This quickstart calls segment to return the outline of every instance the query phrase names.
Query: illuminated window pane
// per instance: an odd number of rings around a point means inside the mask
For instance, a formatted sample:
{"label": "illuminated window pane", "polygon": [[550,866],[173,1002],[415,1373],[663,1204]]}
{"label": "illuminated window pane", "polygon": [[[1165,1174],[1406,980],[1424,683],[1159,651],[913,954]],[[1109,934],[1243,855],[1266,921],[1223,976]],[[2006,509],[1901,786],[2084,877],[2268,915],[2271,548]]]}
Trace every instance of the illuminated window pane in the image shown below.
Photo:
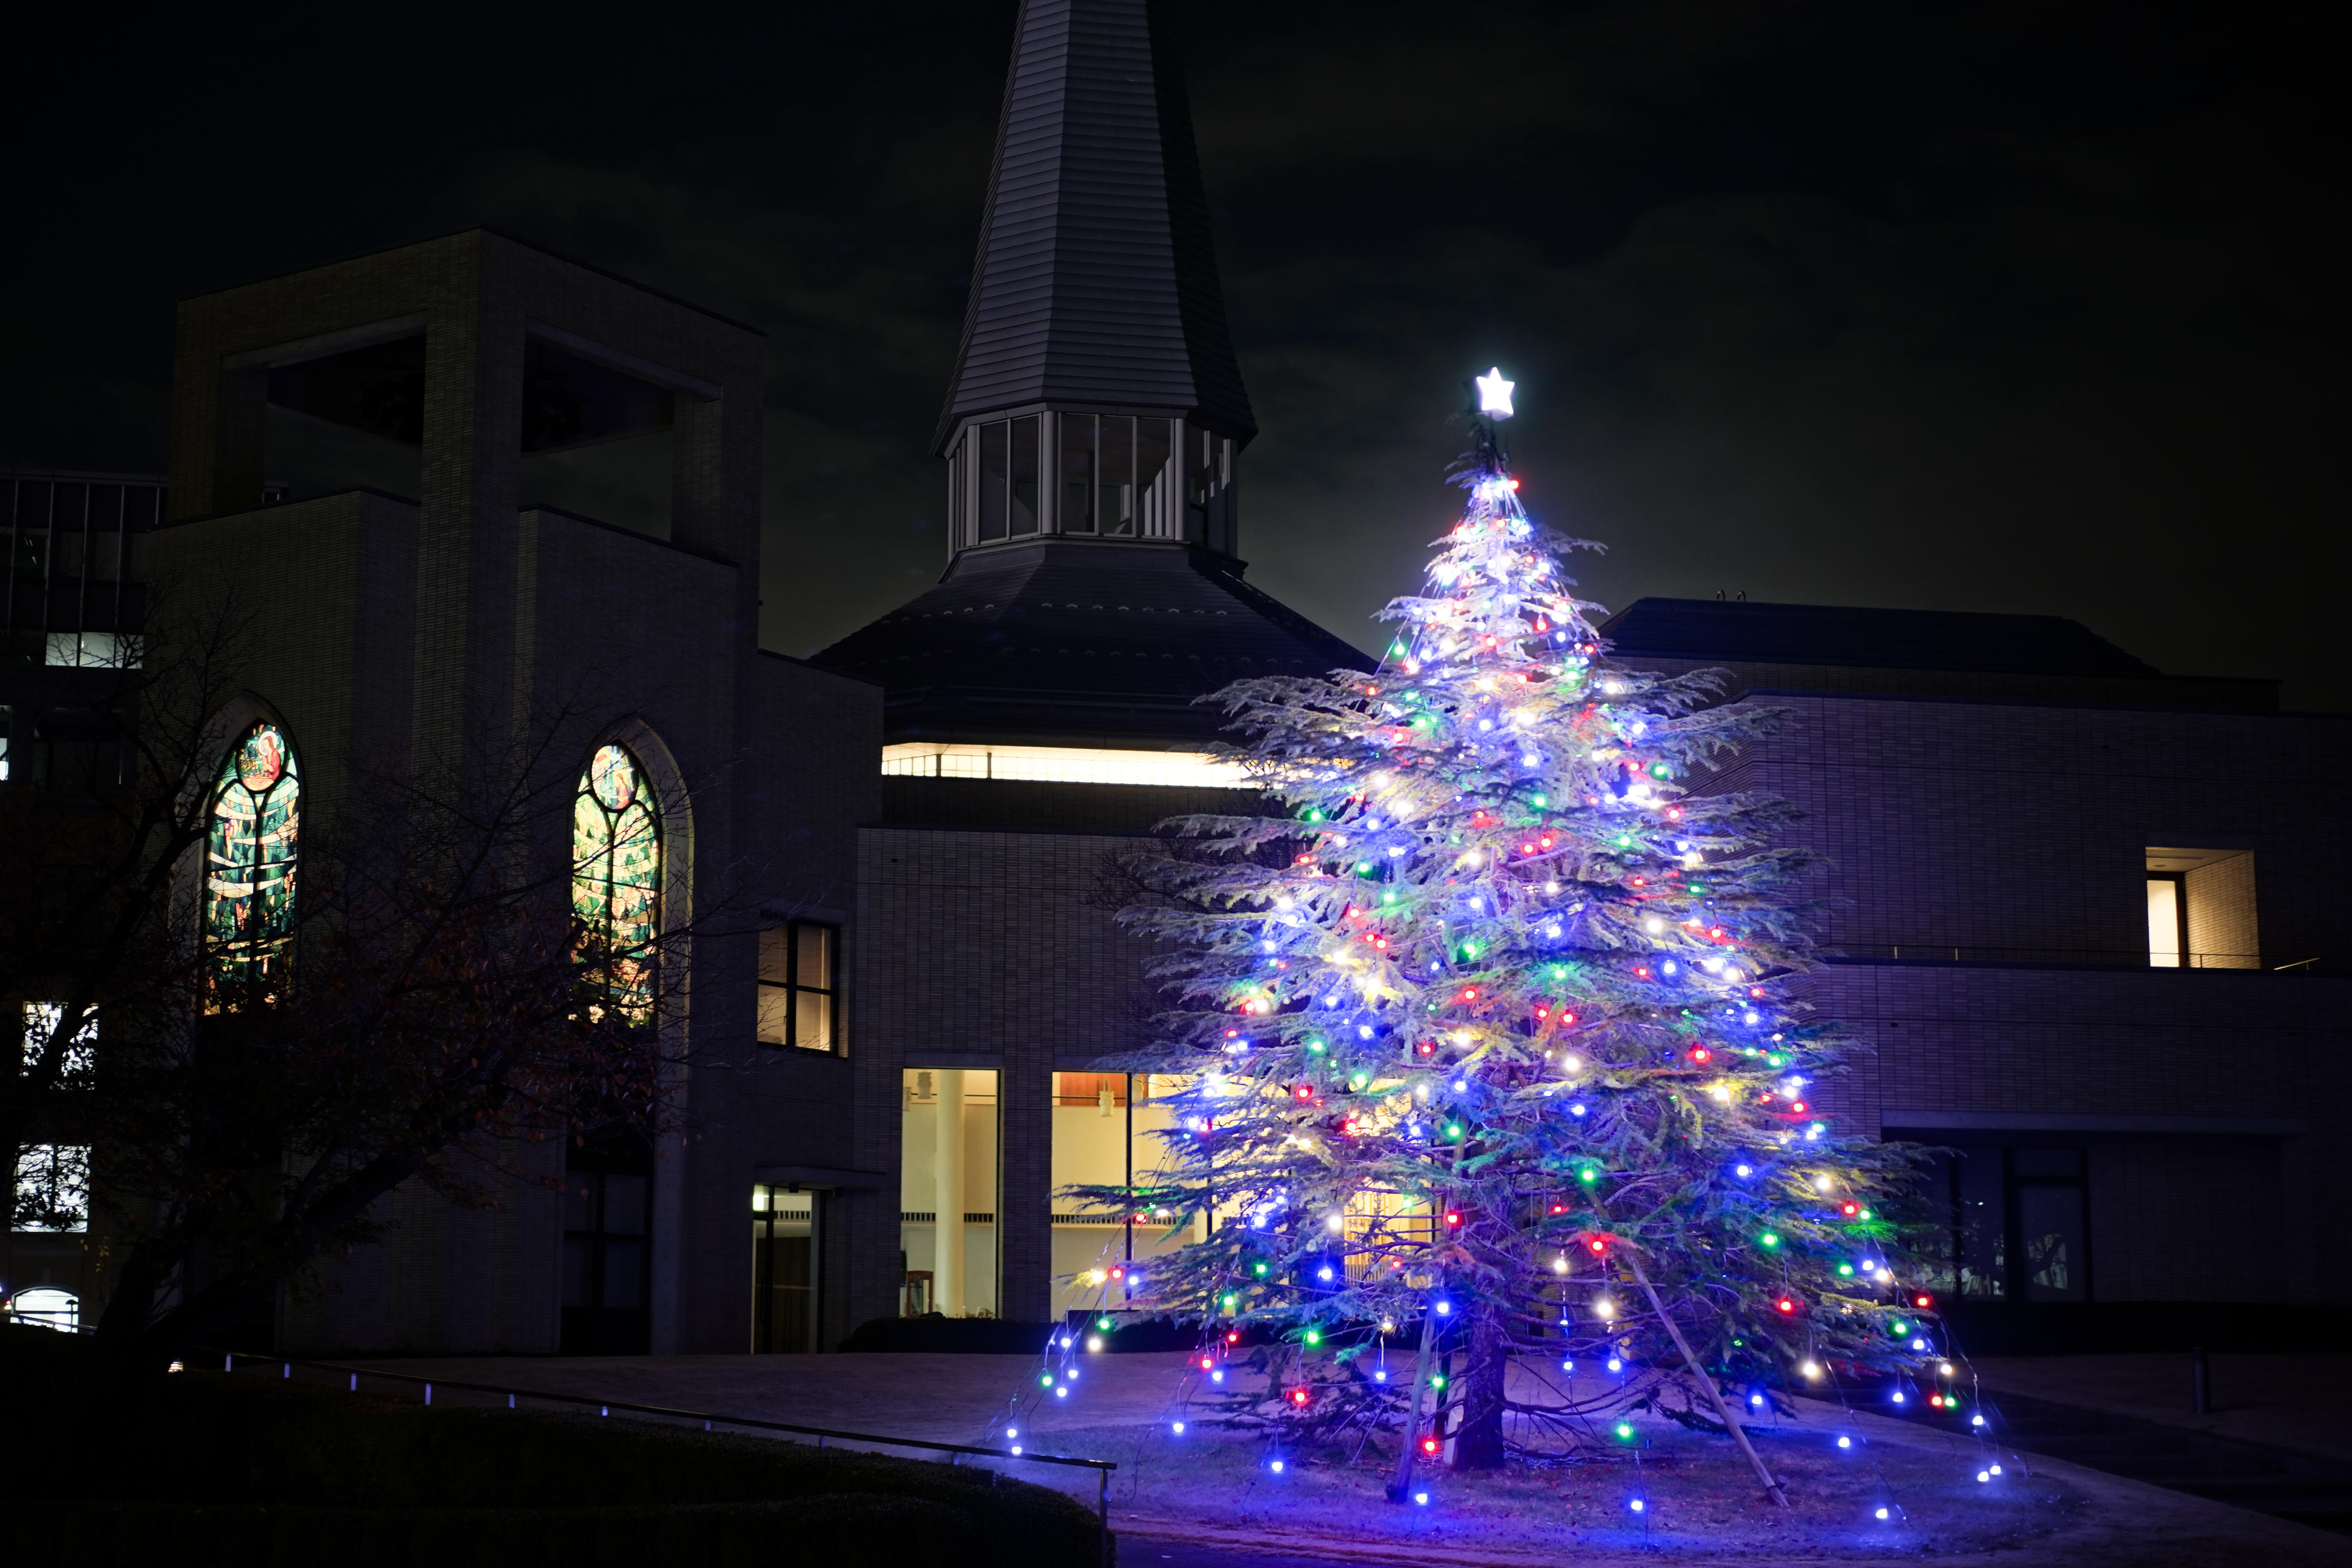
{"label": "illuminated window pane", "polygon": [[2176,878],[2149,878],[2146,883],[2149,961],[2151,967],[2179,967],[2181,961],[2180,936],[2181,932],[2180,883]]}
{"label": "illuminated window pane", "polygon": [[950,743],[898,743],[885,747],[881,770],[885,775],[1233,789],[1250,788],[1248,773],[1240,765],[1200,753],[1046,747],[992,747]]}
{"label": "illuminated window pane", "polygon": [[282,732],[266,722],[254,725],[229,751],[216,778],[208,827],[202,918],[206,954],[207,1008],[212,1010],[272,998],[284,979],[293,933],[299,862],[299,773]]}
{"label": "illuminated window pane", "polygon": [[[62,1022],[62,1008],[55,1003],[26,1002],[23,1008],[22,1061],[27,1071],[47,1049],[52,1037]],[[70,1079],[88,1073],[94,1064],[94,1049],[98,1035],[98,1020],[92,1017],[77,1031],[68,1044],[60,1069],[61,1076]]]}
{"label": "illuminated window pane", "polygon": [[12,1228],[19,1231],[77,1232],[89,1228],[89,1148],[76,1145],[37,1145],[23,1147],[16,1155]]}
{"label": "illuminated window pane", "polygon": [[790,992],[788,987],[763,985],[759,988],[758,1008],[758,1040],[762,1044],[783,1046],[791,1044],[791,1013]]}
{"label": "illuminated window pane", "polygon": [[8,1301],[8,1315],[11,1320],[27,1326],[47,1328],[69,1333],[79,1332],[79,1298],[70,1291],[51,1287],[33,1287],[16,1292]]}
{"label": "illuminated window pane", "polygon": [[842,1048],[837,976],[838,928],[812,922],[795,922],[761,932],[759,995],[759,1039],[761,1043],[833,1052]]}
{"label": "illuminated window pane", "polygon": [[794,972],[793,982],[801,987],[828,990],[832,988],[835,929],[832,926],[810,923],[796,923],[793,927]]}
{"label": "illuminated window pane", "polygon": [[1160,1179],[1166,1156],[1161,1135],[1176,1124],[1172,1098],[1189,1081],[1172,1076],[1090,1072],[1055,1072],[1053,1077],[1051,1260],[1056,1312],[1122,1308],[1152,1262],[1206,1232],[1191,1217],[1148,1209],[1143,1202],[1114,1213],[1090,1208],[1063,1192],[1066,1187],[1105,1186],[1146,1192]]}
{"label": "illuminated window pane", "polygon": [[902,1071],[901,1250],[905,1267],[899,1303],[902,1316],[938,1312],[949,1317],[992,1317],[998,1315],[998,1073],[987,1070],[930,1069]]}
{"label": "illuminated window pane", "polygon": [[601,1000],[631,1022],[642,1022],[650,1017],[653,998],[655,946],[658,932],[663,847],[657,806],[640,764],[625,747],[608,744],[596,752],[581,779],[574,811],[572,898],[577,955]]}

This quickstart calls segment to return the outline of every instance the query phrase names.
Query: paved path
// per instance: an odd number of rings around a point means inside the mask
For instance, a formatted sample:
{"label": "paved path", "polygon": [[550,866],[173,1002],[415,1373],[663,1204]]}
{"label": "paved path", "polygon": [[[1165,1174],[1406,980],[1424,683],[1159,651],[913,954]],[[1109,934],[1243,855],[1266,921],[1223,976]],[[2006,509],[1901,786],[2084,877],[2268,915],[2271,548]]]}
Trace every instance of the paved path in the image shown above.
{"label": "paved path", "polygon": [[2210,1362],[2215,1407],[2208,1416],[2191,1414],[2191,1367],[2187,1354],[2139,1354],[1980,1359],[1973,1363],[1988,1389],[2101,1410],[2352,1463],[2352,1354],[2214,1354]]}

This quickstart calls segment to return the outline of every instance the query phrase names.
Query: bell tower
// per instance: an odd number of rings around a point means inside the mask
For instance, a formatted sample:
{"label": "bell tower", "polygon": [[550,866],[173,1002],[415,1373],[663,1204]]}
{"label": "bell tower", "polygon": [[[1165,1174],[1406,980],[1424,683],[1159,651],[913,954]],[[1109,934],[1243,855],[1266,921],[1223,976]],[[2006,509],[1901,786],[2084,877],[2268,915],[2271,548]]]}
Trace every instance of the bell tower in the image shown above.
{"label": "bell tower", "polygon": [[934,449],[950,463],[950,555],[1047,538],[1187,544],[1229,559],[1237,556],[1234,460],[1256,431],[1227,329],[1186,94],[1163,20],[1150,0],[1024,0],[1018,22],[965,322]]}

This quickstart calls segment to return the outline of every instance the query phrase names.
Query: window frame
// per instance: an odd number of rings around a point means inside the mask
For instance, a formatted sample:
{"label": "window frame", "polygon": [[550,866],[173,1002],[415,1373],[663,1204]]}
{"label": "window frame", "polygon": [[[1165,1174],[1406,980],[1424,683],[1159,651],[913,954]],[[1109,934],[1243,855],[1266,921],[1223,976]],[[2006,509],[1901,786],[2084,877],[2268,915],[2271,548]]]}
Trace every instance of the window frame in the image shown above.
{"label": "window frame", "polygon": [[[766,976],[763,957],[754,976],[760,997],[772,989],[783,997],[784,1040],[758,1039],[757,1043],[771,1050],[795,1051],[840,1058],[847,1056],[841,978],[844,926],[830,921],[792,919],[762,928],[762,938],[770,932],[781,932],[785,961],[785,979],[772,980]],[[800,1012],[796,1000],[802,993],[824,998],[830,1045],[803,1045],[797,1040]],[[804,982],[800,977],[801,936],[803,930],[820,930],[827,935],[828,972],[823,986]]]}
{"label": "window frame", "polygon": [[[1956,1145],[1948,1152],[1960,1157],[1939,1161],[1937,1177],[1923,1193],[1938,1211],[1933,1226],[1942,1239],[1934,1264],[1933,1287],[1955,1299],[2004,1305],[2075,1305],[2095,1301],[2090,1145],[2087,1142],[2037,1140]],[[2069,1261],[2081,1279],[2078,1294],[2035,1295],[2026,1243],[2023,1193],[2029,1189],[2057,1189],[2074,1192],[2078,1206],[2081,1256]],[[1972,1158],[1990,1160],[1979,1192],[1998,1195],[1999,1212],[1986,1217],[1990,1223],[1984,1239],[1997,1247],[1987,1279],[1998,1285],[1994,1291],[1967,1291],[1964,1277],[1971,1261],[1963,1161]],[[2054,1150],[2074,1155],[2072,1175],[2020,1168],[2020,1155]]]}

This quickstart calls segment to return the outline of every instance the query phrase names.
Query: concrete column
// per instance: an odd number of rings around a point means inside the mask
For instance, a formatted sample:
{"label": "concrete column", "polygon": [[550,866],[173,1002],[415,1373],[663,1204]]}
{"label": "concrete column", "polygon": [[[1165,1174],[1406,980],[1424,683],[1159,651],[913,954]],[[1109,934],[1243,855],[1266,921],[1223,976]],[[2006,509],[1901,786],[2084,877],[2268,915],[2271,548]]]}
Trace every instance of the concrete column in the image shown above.
{"label": "concrete column", "polygon": [[952,1318],[965,1313],[964,1254],[964,1085],[962,1070],[936,1069],[934,1174],[935,1239],[933,1270],[934,1308]]}

